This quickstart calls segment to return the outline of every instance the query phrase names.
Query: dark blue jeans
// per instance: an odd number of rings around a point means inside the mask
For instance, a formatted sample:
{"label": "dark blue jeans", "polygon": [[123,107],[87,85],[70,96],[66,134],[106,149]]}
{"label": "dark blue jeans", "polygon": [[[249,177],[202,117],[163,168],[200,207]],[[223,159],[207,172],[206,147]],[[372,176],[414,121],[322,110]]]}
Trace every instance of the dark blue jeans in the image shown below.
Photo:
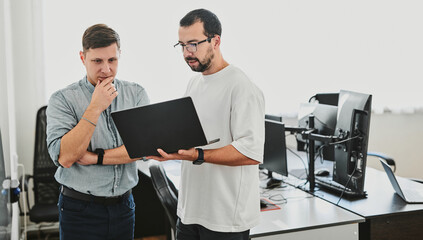
{"label": "dark blue jeans", "polygon": [[202,226],[197,224],[193,224],[185,225],[178,218],[176,229],[176,240],[249,240],[249,230],[242,232],[218,232],[212,231]]}
{"label": "dark blue jeans", "polygon": [[58,203],[59,211],[60,233],[60,240],[85,240],[132,240],[134,237],[135,213],[135,204],[132,194],[127,198],[123,199],[118,203],[111,205],[104,205],[92,202],[83,201],[67,197],[60,194]]}

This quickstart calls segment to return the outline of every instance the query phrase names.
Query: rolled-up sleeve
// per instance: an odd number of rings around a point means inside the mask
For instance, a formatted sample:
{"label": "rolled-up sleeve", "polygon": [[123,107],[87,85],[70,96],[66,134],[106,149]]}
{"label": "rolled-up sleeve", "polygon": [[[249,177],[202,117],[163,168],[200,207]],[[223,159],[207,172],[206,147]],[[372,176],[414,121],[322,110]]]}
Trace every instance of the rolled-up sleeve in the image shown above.
{"label": "rolled-up sleeve", "polygon": [[68,132],[75,127],[78,121],[75,114],[73,110],[67,103],[65,98],[62,93],[59,91],[52,95],[49,101],[48,106],[46,111],[47,121],[47,131],[46,129],[47,137],[47,145],[49,154],[55,165],[60,166],[58,161],[60,150],[61,138]]}
{"label": "rolled-up sleeve", "polygon": [[264,144],[264,110],[265,108],[264,97],[261,91],[253,84],[250,84],[234,90],[232,97],[231,122],[231,132],[234,140],[232,144],[239,152],[248,157],[261,163],[263,162]]}

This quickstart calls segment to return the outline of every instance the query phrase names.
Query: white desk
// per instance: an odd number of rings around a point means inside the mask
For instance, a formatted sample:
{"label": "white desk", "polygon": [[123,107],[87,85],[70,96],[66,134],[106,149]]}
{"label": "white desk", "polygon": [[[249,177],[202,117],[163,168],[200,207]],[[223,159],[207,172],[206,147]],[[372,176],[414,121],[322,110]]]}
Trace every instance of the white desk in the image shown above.
{"label": "white desk", "polygon": [[250,235],[252,239],[262,240],[267,239],[294,239],[296,240],[309,239],[340,240],[338,239],[349,240],[358,239],[358,223],[364,222],[364,219],[354,214],[298,189],[289,186],[284,190],[273,190],[266,193],[265,197],[269,194],[281,194],[286,199],[286,203],[280,204],[281,210],[261,211],[261,223],[250,231]]}
{"label": "white desk", "polygon": [[[364,218],[361,217],[345,210],[293,187],[287,187],[285,190],[278,189],[266,192],[263,196],[267,198],[271,195],[280,194],[286,199],[286,203],[280,204],[281,209],[277,210],[261,211],[261,223],[250,231],[250,236],[252,239],[259,240],[293,239],[298,240],[309,239],[340,240],[358,240],[358,223],[364,222]],[[180,163],[176,161],[162,162],[168,176],[174,183],[177,188],[179,185]],[[138,165],[139,169],[149,174],[148,168],[148,164],[140,161]]]}

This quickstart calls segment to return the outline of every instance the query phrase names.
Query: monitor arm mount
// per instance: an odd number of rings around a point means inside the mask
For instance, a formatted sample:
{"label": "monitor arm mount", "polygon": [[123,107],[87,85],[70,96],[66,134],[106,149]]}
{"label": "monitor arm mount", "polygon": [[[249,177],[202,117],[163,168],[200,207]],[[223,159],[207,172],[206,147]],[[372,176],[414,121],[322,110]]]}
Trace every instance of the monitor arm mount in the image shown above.
{"label": "monitor arm mount", "polygon": [[309,117],[309,124],[308,128],[294,127],[285,127],[285,130],[291,132],[289,133],[294,133],[301,134],[304,139],[308,139],[308,150],[309,160],[308,165],[309,171],[308,170],[309,191],[314,193],[315,183],[315,177],[314,173],[315,169],[314,165],[315,145],[315,141],[323,142],[327,144],[336,142],[344,140],[348,136],[348,132],[340,132],[340,136],[332,136],[317,134],[316,131],[317,131],[314,127],[314,115],[310,114]]}

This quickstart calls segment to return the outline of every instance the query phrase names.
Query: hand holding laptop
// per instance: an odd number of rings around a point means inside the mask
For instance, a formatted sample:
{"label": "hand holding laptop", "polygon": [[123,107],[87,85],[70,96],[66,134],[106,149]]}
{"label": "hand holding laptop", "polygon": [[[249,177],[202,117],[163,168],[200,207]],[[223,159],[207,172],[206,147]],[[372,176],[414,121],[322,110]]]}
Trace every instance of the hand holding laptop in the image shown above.
{"label": "hand holding laptop", "polygon": [[194,148],[190,148],[192,149],[184,150],[178,150],[178,152],[176,153],[167,153],[161,149],[157,149],[158,153],[161,155],[159,156],[147,156],[146,159],[151,159],[159,161],[176,160],[188,160],[193,161],[197,159],[198,157],[198,153],[196,149]]}

